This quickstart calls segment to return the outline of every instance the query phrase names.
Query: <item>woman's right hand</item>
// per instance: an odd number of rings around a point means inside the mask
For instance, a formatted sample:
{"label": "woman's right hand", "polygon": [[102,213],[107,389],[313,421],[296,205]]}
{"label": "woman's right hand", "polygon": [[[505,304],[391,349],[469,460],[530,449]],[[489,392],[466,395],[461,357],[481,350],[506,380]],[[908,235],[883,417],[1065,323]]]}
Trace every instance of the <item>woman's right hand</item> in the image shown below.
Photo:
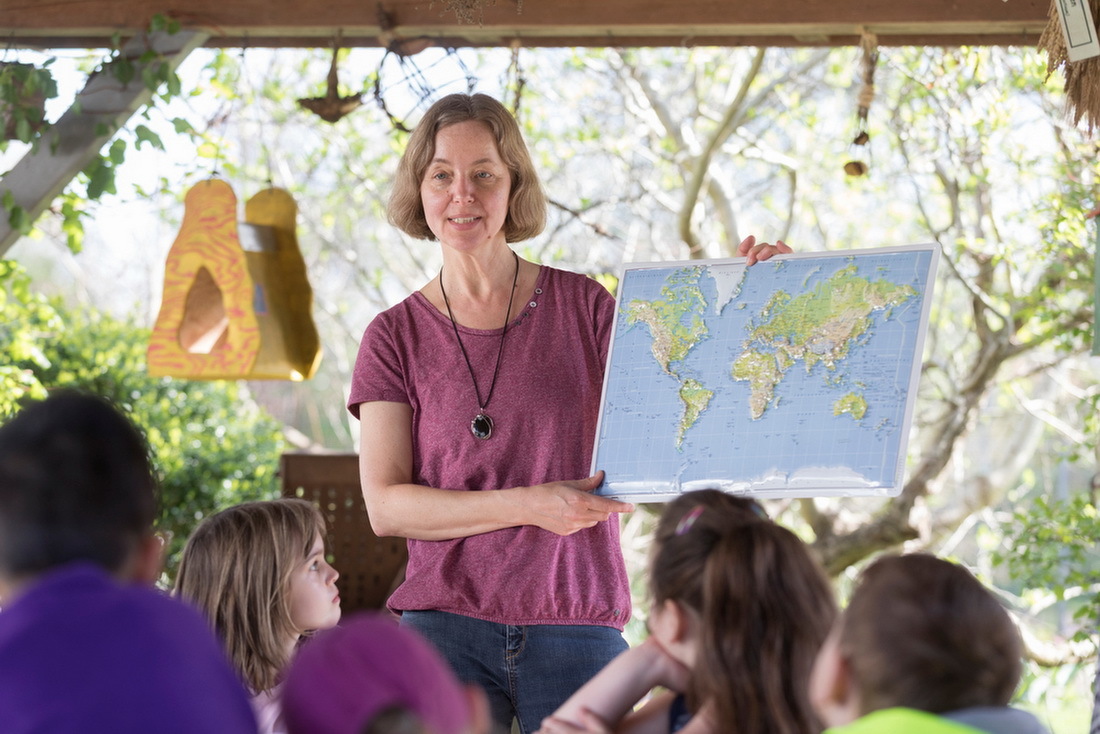
{"label": "woman's right hand", "polygon": [[381,436],[362,431],[360,441],[360,477],[368,516],[375,534],[427,540],[448,540],[521,525],[537,526],[559,535],[569,535],[608,519],[612,513],[633,511],[633,505],[593,494],[603,480],[603,472],[584,479],[487,491],[467,492],[421,486],[412,482],[413,453],[411,436],[412,410],[408,404],[380,401],[360,403],[360,418],[364,425],[385,425],[392,428]]}
{"label": "woman's right hand", "polygon": [[631,504],[593,494],[603,481],[603,471],[582,480],[554,482],[529,487],[521,494],[531,516],[529,523],[559,535],[566,536],[608,520],[613,513],[632,512],[635,507]]}

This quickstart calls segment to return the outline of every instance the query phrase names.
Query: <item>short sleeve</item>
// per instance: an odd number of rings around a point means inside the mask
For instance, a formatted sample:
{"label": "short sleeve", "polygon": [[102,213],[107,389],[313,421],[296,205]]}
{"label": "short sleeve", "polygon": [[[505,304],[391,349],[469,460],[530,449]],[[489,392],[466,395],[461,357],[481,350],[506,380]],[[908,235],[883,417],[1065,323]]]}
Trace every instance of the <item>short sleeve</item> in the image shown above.
{"label": "short sleeve", "polygon": [[359,419],[359,405],[366,402],[381,401],[409,403],[410,399],[404,375],[405,356],[402,352],[394,321],[389,311],[375,317],[364,332],[353,372],[347,407],[355,417]]}

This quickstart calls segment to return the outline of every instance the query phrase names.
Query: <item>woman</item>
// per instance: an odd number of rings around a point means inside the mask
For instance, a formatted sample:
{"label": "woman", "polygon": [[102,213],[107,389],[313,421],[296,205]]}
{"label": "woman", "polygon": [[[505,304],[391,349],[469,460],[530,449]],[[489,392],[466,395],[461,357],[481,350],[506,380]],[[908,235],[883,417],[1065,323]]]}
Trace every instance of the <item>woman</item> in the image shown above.
{"label": "woman", "polygon": [[[630,616],[630,597],[614,513],[632,511],[631,505],[593,494],[603,474],[588,475],[615,301],[595,280],[520,259],[508,245],[539,235],[545,224],[545,198],[517,123],[500,103],[485,95],[454,94],[435,102],[417,127],[400,162],[389,206],[390,221],[410,236],[440,241],[444,262],[439,275],[401,303],[377,316],[364,333],[349,395],[348,408],[361,419],[361,478],[367,510],[375,533],[409,538],[407,579],[390,598],[389,607],[436,645],[463,679],[486,689],[495,720],[506,730],[515,715],[523,731],[531,732],[584,682],[627,646],[620,633]],[[756,244],[750,237],[740,246],[751,262],[791,248]]]}

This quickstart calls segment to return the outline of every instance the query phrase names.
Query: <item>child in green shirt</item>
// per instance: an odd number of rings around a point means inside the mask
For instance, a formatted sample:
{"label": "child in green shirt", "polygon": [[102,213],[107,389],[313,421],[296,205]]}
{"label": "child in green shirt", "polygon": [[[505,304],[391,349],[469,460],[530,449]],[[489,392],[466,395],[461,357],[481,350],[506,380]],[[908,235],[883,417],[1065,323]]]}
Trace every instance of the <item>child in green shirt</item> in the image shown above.
{"label": "child in green shirt", "polygon": [[1017,628],[999,601],[966,568],[928,554],[891,555],[877,559],[862,572],[850,600],[819,653],[810,682],[810,699],[831,734],[979,734],[1045,734],[1046,730],[1033,715],[1008,706],[1022,673],[1022,644]]}

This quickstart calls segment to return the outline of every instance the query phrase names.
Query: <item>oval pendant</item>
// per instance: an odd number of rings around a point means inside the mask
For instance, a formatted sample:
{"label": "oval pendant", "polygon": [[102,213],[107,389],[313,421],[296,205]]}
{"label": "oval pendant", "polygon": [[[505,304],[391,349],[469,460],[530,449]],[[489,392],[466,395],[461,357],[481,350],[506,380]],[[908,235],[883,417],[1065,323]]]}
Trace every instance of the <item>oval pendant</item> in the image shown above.
{"label": "oval pendant", "polygon": [[478,413],[471,422],[470,428],[473,435],[477,438],[483,440],[487,439],[491,436],[493,428],[493,423],[490,417],[483,413]]}

